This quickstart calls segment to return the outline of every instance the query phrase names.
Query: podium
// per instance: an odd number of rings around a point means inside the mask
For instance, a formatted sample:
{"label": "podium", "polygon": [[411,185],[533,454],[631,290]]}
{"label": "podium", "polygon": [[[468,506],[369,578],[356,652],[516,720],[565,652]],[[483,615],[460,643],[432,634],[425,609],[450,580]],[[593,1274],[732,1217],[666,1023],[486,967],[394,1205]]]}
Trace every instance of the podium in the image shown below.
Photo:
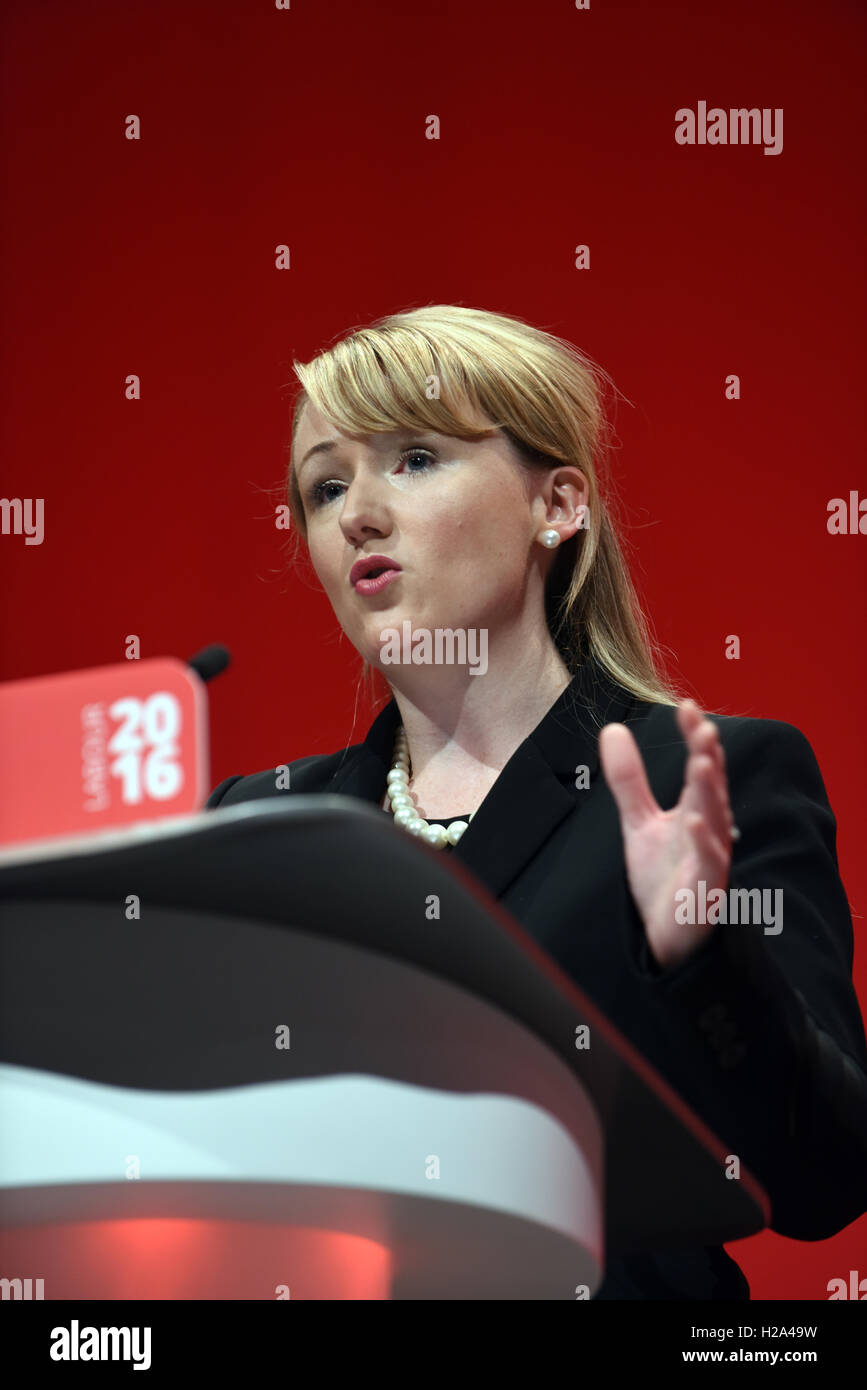
{"label": "podium", "polygon": [[254,802],[67,841],[44,841],[0,854],[0,1278],[41,1281],[46,1298],[192,1298],[571,1299],[592,1296],[603,1280],[606,1256],[668,1246],[721,1243],[757,1232],[771,1219],[768,1198],[750,1173],[727,1180],[724,1145],[464,866],[400,831],[373,807],[351,797],[300,795],[275,802]]}

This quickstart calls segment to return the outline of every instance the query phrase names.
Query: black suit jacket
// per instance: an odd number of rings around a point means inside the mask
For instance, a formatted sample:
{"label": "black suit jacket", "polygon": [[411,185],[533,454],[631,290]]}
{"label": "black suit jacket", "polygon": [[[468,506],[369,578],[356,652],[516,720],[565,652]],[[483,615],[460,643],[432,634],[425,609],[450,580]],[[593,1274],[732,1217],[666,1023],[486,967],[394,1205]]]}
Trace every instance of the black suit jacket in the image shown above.
{"label": "black suit jacket", "polygon": [[[711,715],[720,732],[739,839],[734,842],[730,887],[783,889],[783,929],[775,936],[752,924],[719,923],[707,941],[680,965],[661,971],[652,959],[626,877],[619,814],[598,762],[598,732],[606,722],[625,722],[638,741],[654,796],[664,810],[676,805],[683,786],[687,750],[671,707],[642,702],[613,682],[590,660],[510,758],[456,847],[439,852],[453,854],[588,994],[761,1182],[773,1203],[772,1230],[796,1239],[815,1240],[833,1235],[867,1210],[867,1043],[852,979],[853,930],[836,856],[836,822],[812,748],[800,730],[783,721]],[[400,711],[393,699],[380,711],[363,742],[328,755],[305,757],[290,763],[289,792],[276,790],[276,769],[225,779],[209,797],[209,808],[278,795],[325,792],[381,803]],[[749,1298],[748,1281],[722,1247],[700,1247],[611,1260],[597,1298]],[[576,768],[589,768],[589,787],[576,790]],[[816,1299],[827,1298],[825,1274],[817,1272]]]}

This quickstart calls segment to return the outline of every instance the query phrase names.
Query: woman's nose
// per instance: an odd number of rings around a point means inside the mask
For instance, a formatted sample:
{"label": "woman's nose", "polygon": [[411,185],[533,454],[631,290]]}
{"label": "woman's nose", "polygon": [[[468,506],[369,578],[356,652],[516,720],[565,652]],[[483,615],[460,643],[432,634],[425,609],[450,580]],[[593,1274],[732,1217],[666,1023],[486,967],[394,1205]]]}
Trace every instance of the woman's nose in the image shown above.
{"label": "woman's nose", "polygon": [[387,508],[375,485],[370,484],[359,488],[356,480],[346,492],[340,518],[340,524],[347,539],[359,538],[373,531],[380,535],[388,534],[391,529],[391,523]]}

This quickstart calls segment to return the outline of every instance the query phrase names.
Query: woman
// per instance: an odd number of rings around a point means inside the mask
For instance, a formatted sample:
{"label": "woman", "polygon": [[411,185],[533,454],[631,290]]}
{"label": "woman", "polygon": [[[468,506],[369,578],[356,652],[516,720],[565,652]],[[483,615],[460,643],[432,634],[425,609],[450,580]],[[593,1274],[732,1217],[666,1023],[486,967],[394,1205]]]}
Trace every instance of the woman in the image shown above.
{"label": "woman", "polygon": [[[773,1203],[773,1230],[805,1240],[826,1238],[859,1216],[867,1205],[867,1045],[851,977],[853,928],[837,866],[834,819],[812,749],[798,729],[779,721],[704,715],[661,675],[614,528],[602,470],[605,425],[596,370],[573,346],[511,317],[451,305],[393,315],[351,335],[296,370],[302,386],[294,415],[288,491],[291,516],[342,629],[370,668],[382,672],[393,695],[360,745],[290,764],[291,791],[353,794],[380,806],[404,830],[459,859],[596,1002],[763,1184]],[[721,1246],[613,1260],[597,1298],[749,1298],[748,1282]],[[211,807],[279,793],[273,771],[223,781],[208,800]],[[764,926],[731,920],[731,893],[740,888],[763,890]],[[721,907],[683,919],[703,892]]]}

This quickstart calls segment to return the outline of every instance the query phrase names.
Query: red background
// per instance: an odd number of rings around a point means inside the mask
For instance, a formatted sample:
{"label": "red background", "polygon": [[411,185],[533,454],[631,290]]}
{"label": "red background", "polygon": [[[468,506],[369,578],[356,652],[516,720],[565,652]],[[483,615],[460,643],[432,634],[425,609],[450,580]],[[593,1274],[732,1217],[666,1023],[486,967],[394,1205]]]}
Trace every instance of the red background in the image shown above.
{"label": "red background", "polygon": [[[289,568],[286,532],[275,529],[273,488],[281,481],[294,357],[305,360],[354,325],[415,304],[453,302],[516,314],[572,340],[610,373],[626,397],[617,410],[616,478],[628,515],[636,579],[673,667],[707,709],[789,720],[812,740],[839,823],[838,854],[856,925],[856,984],[867,1001],[863,787],[864,538],[826,533],[827,501],[863,484],[865,314],[862,72],[865,18],[861,5],[762,0],[594,5],[581,12],[568,0],[293,2],[286,12],[263,0],[17,1],[2,13],[5,220],[2,339],[4,496],[45,498],[45,543],[2,535],[2,680],[121,661],[127,634],[140,635],[143,656],[187,656],[211,639],[228,644],[235,666],[211,688],[213,782],[358,741],[370,723],[363,704],[353,725],[358,659],[310,575]],[[827,1280],[867,1269],[867,1216],[830,1241],[807,1245],[766,1234],[730,1246],[758,1297],[827,1299]],[[766,156],[760,146],[678,146],[674,138],[676,108],[784,108],[783,153]],[[142,400],[124,399],[127,374],[142,376]],[[591,270],[574,269],[574,247],[590,245]],[[742,400],[724,399],[727,374],[740,375]],[[291,270],[274,269],[275,246],[290,245]],[[727,634],[741,636],[741,660],[724,659]],[[124,138],[127,115],[141,117],[141,141]],[[440,116],[441,140],[425,139],[427,115]]]}

